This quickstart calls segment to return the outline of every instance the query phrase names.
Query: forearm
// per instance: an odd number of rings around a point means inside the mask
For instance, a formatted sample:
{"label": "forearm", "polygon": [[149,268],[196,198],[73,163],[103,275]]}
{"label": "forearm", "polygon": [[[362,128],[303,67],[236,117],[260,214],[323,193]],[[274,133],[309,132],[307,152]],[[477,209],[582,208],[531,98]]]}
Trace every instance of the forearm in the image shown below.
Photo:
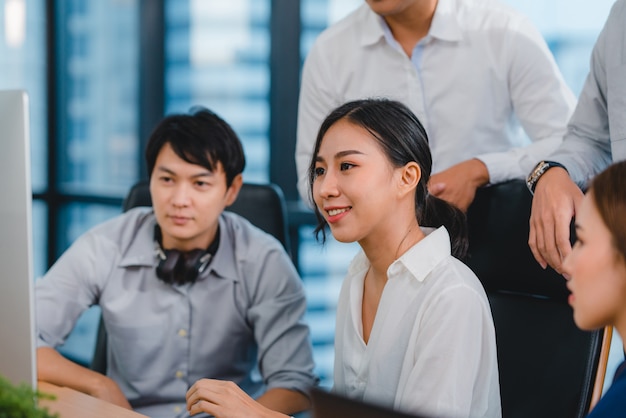
{"label": "forearm", "polygon": [[37,349],[37,366],[38,380],[45,381],[56,385],[69,387],[87,394],[92,392],[91,388],[97,385],[99,380],[102,376],[97,373],[75,363],[65,358],[54,349],[50,347],[42,347]]}
{"label": "forearm", "polygon": [[488,170],[490,184],[496,184],[515,179],[525,179],[528,174],[538,162],[547,158],[558,147],[563,138],[552,137],[542,139],[532,143],[524,147],[514,148],[507,151],[478,155],[476,158],[483,162]]}
{"label": "forearm", "polygon": [[610,144],[609,140],[596,139],[588,137],[584,138],[570,132],[560,147],[546,159],[559,162],[565,166],[572,180],[581,188],[586,188],[587,181],[605,168],[611,163],[612,159]]}
{"label": "forearm", "polygon": [[309,409],[311,405],[308,397],[302,393],[297,391],[280,388],[270,389],[257,399],[260,404],[270,409],[289,415]]}
{"label": "forearm", "polygon": [[[60,386],[64,386],[108,401],[128,408],[129,406],[125,398],[121,399],[121,392],[115,383],[108,377],[77,364],[65,358],[54,349],[50,347],[41,347],[37,349],[37,368],[38,380],[45,381]],[[109,394],[114,393],[114,398]]]}

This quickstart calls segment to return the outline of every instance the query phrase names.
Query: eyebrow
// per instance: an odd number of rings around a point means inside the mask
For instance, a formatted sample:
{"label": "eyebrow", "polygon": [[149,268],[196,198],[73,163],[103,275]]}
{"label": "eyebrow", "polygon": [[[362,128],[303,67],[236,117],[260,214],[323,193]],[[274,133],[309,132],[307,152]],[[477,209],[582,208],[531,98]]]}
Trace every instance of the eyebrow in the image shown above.
{"label": "eyebrow", "polygon": [[[351,155],[364,155],[366,154],[362,152],[357,150],[346,150],[338,152],[337,152],[333,158],[337,159]],[[318,155],[317,155],[315,159],[315,161],[324,161],[324,158]]]}
{"label": "eyebrow", "polygon": [[[200,172],[191,176],[191,178],[210,177],[214,176],[213,172],[206,170],[208,171]],[[156,169],[159,171],[167,173],[176,177],[177,173],[170,169],[164,166],[158,166]]]}

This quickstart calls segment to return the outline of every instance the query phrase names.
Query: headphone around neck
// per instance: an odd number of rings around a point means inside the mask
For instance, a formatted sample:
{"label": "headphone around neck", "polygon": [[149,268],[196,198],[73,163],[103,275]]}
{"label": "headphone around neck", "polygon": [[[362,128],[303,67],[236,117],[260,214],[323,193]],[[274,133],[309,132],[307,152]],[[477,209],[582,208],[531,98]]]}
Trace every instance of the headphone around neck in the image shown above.
{"label": "headphone around neck", "polygon": [[219,245],[220,232],[219,225],[214,239],[207,249],[196,249],[186,252],[173,249],[163,249],[161,244],[162,242],[162,234],[159,225],[157,224],[154,231],[155,253],[159,260],[156,270],[156,274],[159,279],[168,284],[182,285],[188,283],[194,283],[200,274],[207,268],[216,252]]}

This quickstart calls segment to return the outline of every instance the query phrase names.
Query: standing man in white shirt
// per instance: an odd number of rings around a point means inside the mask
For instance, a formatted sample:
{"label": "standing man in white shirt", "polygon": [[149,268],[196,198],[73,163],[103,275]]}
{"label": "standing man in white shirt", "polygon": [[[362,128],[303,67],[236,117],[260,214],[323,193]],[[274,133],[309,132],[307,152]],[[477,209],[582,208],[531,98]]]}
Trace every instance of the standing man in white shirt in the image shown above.
{"label": "standing man in white shirt", "polygon": [[[362,6],[319,36],[307,57],[304,67],[300,95],[296,152],[299,193],[309,203],[307,171],[319,126],[330,110],[349,100],[372,97],[386,97],[403,102],[418,116],[427,130],[433,157],[433,174],[429,187],[430,192],[466,210],[473,200],[477,187],[525,177],[535,164],[558,146],[575,105],[575,97],[564,81],[542,36],[526,17],[495,0],[367,0]],[[519,122],[532,143],[518,131]]]}

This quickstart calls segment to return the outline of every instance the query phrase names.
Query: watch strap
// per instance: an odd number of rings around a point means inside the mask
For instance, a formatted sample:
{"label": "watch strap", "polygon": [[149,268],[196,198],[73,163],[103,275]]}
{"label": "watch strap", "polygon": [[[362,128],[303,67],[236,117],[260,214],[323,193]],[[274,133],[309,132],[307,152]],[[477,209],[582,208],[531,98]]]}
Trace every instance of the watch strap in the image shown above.
{"label": "watch strap", "polygon": [[567,171],[566,167],[562,164],[554,161],[542,160],[544,161],[539,162],[528,176],[526,182],[528,188],[532,195],[534,194],[535,188],[538,181],[545,172],[554,167],[558,167],[562,168]]}

